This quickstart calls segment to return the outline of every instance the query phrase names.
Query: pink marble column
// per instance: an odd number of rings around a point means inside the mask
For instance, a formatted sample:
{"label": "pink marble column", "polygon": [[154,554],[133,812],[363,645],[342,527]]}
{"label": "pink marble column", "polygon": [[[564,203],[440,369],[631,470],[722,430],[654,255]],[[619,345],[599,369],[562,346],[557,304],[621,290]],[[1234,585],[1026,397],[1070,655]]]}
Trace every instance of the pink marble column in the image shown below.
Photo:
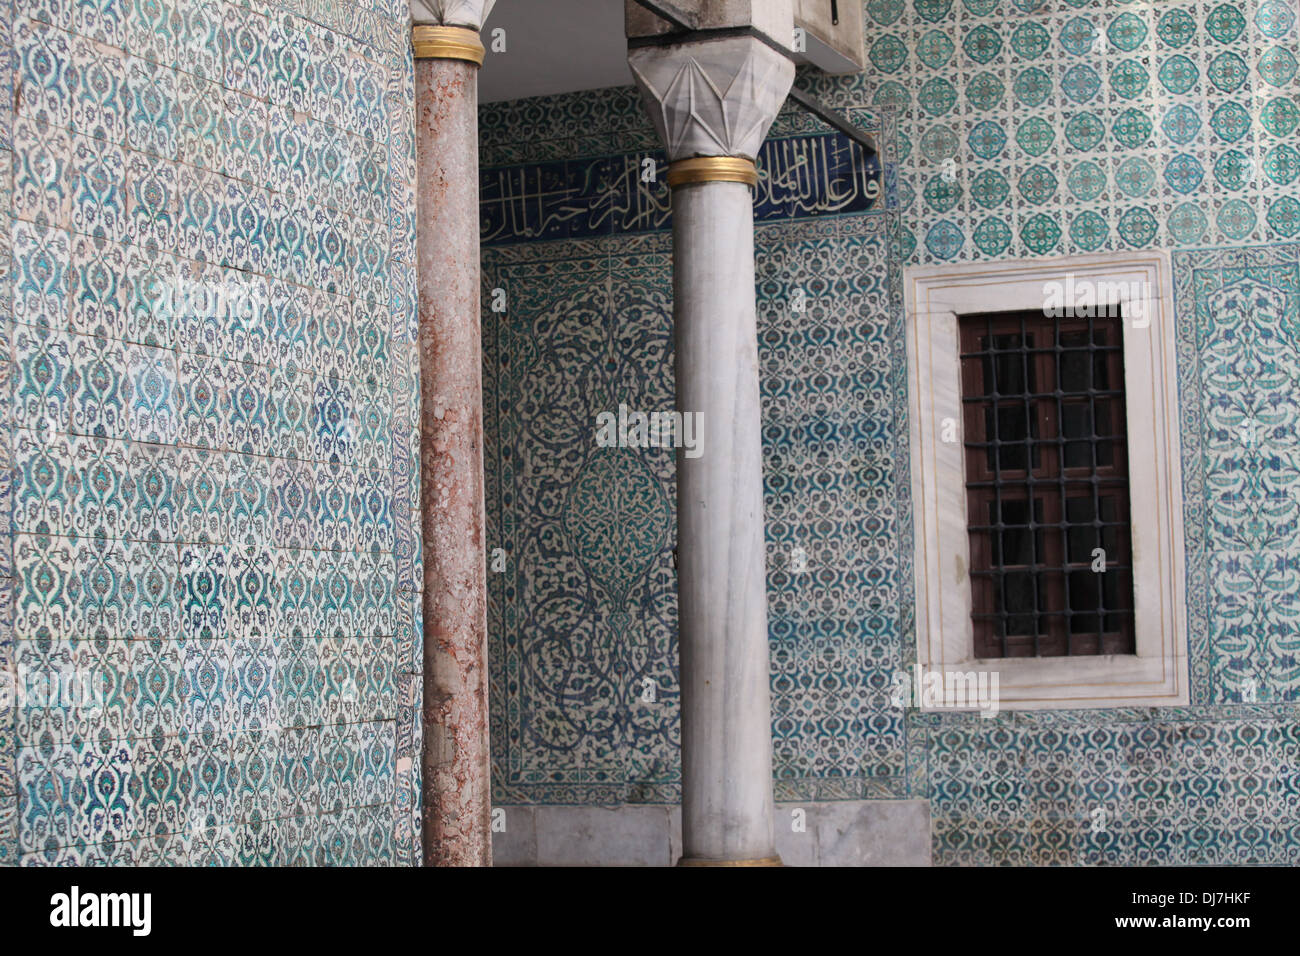
{"label": "pink marble column", "polygon": [[428,58],[430,46],[421,46],[417,27],[415,76],[418,185],[418,306],[421,367],[421,489],[424,574],[423,835],[426,866],[491,866],[489,741],[480,312],[477,101],[477,63],[461,58]]}

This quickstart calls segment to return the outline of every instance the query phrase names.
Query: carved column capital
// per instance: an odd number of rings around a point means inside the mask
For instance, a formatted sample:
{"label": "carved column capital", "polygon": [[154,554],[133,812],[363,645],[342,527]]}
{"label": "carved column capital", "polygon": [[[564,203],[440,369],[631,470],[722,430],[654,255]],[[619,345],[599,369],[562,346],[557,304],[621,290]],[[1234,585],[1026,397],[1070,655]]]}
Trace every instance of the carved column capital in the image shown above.
{"label": "carved column capital", "polygon": [[485,51],[478,34],[484,22],[494,6],[495,0],[411,0],[413,54],[416,59],[446,59],[466,61],[480,67],[484,61]]}
{"label": "carved column capital", "polygon": [[461,27],[476,31],[480,30],[494,7],[496,0],[410,0],[410,8],[413,22],[418,25]]}
{"label": "carved column capital", "polygon": [[668,46],[641,46],[629,50],[629,63],[648,112],[666,147],[670,162],[705,156],[741,157],[753,161],[793,82],[795,68],[792,61],[757,38],[746,36],[706,39]]}

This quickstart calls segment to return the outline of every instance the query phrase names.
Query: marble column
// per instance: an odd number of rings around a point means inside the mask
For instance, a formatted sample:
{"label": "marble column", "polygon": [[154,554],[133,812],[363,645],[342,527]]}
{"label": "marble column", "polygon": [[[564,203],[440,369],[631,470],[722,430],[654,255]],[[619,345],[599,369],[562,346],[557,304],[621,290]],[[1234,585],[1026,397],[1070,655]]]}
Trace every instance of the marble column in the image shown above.
{"label": "marble column", "polygon": [[775,850],[760,417],[751,187],[757,180],[754,158],[793,81],[794,63],[756,37],[731,37],[632,48],[628,59],[651,115],[667,147],[672,198],[677,407],[700,415],[703,455],[689,459],[679,450],[677,465],[679,637],[682,721],[683,865],[780,865]]}
{"label": "marble column", "polygon": [[418,188],[417,223],[419,349],[421,365],[421,501],[424,574],[423,613],[424,628],[422,802],[424,864],[436,866],[491,866],[487,648],[479,261],[477,74],[485,53],[477,33],[495,0],[421,0],[413,4]]}

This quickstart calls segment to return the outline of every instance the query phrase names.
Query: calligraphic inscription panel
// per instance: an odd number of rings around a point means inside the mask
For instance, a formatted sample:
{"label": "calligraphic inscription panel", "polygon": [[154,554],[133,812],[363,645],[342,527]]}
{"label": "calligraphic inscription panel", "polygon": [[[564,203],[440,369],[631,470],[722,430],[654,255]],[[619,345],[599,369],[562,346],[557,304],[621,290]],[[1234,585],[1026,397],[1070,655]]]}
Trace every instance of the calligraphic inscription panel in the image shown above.
{"label": "calligraphic inscription panel", "polygon": [[[487,246],[534,240],[581,239],[671,228],[670,194],[663,180],[667,165],[663,152],[653,152],[587,159],[559,160],[484,169],[482,173],[482,241]],[[882,168],[878,157],[866,154],[862,147],[838,133],[767,139],[757,160],[761,176],[755,191],[754,216],[759,223],[815,216],[866,213],[883,204]]]}

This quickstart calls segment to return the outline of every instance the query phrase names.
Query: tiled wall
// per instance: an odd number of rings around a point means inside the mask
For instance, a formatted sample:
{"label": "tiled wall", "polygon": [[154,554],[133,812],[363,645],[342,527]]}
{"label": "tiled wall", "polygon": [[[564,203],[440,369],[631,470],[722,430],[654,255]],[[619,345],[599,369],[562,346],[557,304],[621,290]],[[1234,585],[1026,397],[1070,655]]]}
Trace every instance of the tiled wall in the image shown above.
{"label": "tiled wall", "polygon": [[0,400],[5,527],[0,662],[15,683],[0,729],[0,863],[398,863],[419,859],[414,768],[419,679],[419,550],[415,532],[418,360],[414,351],[412,74],[405,29],[406,0],[248,2],[197,0],[8,0],[0,5],[0,46],[14,83],[0,114],[3,248],[6,357]]}
{"label": "tiled wall", "polygon": [[[1300,800],[1300,544],[1295,516],[1300,315],[1300,114],[1294,1],[868,0],[869,71],[852,79],[801,78],[877,135],[887,165],[877,173],[804,114],[784,113],[765,152],[757,212],[776,786],[780,799],[928,798],[937,862],[1296,862]],[[0,397],[0,514],[0,670],[17,687],[0,713],[0,862],[411,862],[418,858],[419,568],[413,277],[412,83],[400,0],[236,4],[207,0],[0,0],[2,248],[7,357]],[[1175,248],[1194,702],[1182,709],[1005,715],[993,721],[892,711],[886,689],[914,647],[905,379],[897,280],[910,263],[1147,247]],[[678,798],[671,457],[593,448],[590,429],[598,410],[672,405],[667,188],[634,175],[659,146],[630,89],[500,105],[484,110],[485,287],[506,289],[508,311],[485,313],[490,532],[508,562],[491,580],[493,750],[499,802],[669,802]],[[789,568],[794,546],[806,549],[809,571]],[[1242,443],[1244,421],[1261,423],[1256,443]]]}
{"label": "tiled wall", "polygon": [[[665,186],[641,186],[642,159],[663,160],[656,151],[533,167],[491,165],[502,107],[485,110],[484,302],[502,288],[509,308],[484,314],[489,537],[510,556],[503,573],[490,576],[489,656],[493,675],[493,742],[498,802],[598,803],[675,801],[679,788],[673,455],[667,448],[632,451],[594,447],[592,425],[601,411],[672,409],[671,251]],[[867,628],[895,628],[881,609],[899,602],[872,562],[896,537],[883,486],[863,488],[856,475],[891,471],[895,429],[878,418],[898,329],[886,322],[855,323],[863,311],[888,316],[890,224],[881,168],[841,138],[789,115],[763,149],[765,179],[758,191],[761,362],[768,461],[770,610],[777,676],[774,731],[780,792],[829,796],[896,795],[903,791],[902,723],[883,695],[855,690],[883,684],[898,651],[869,654],[861,638]],[[858,709],[848,720],[859,733],[809,749],[805,729],[841,693]],[[640,114],[619,111],[619,90],[573,108],[574,97],[547,104],[590,111],[596,130]],[[803,260],[820,270],[820,281],[805,286],[805,313],[791,313],[790,268]],[[796,582],[781,570],[796,543],[820,563],[815,582]],[[829,608],[810,642],[808,599]],[[887,141],[893,129],[865,110],[857,118]],[[853,536],[825,533],[826,524],[861,530]],[[556,233],[580,236],[562,241],[532,241]],[[868,358],[876,368],[863,368],[847,357]],[[654,143],[648,124],[634,134]]]}
{"label": "tiled wall", "polygon": [[[936,863],[1293,863],[1300,859],[1300,574],[1300,525],[1294,513],[1300,469],[1300,244],[1300,157],[1297,5],[1291,0],[1223,4],[1165,0],[867,0],[868,71],[854,78],[802,75],[799,81],[878,136],[885,194],[862,207],[840,206],[854,173],[804,146],[766,156],[756,204],[776,793],[783,800],[909,797],[929,800]],[[894,672],[914,659],[915,637],[906,377],[899,281],[908,264],[1131,249],[1174,249],[1192,684],[1191,707],[1004,714],[994,720],[893,710],[887,700]],[[618,176],[659,148],[630,88],[496,105],[483,109],[485,287],[508,290],[508,311],[485,314],[490,534],[511,556],[506,573],[490,577],[494,783],[499,803],[671,802],[679,798],[672,565],[672,463],[664,453],[594,448],[594,415],[621,402],[653,411],[672,403],[668,192],[660,181],[628,190]],[[771,136],[794,144],[826,132],[805,114],[783,112]],[[506,182],[531,212],[502,216]],[[776,216],[770,196],[785,188],[800,196]],[[590,169],[615,170],[605,188],[592,188]],[[808,572],[792,571],[794,546],[806,551]],[[646,676],[659,688],[654,704],[640,698]],[[1254,444],[1244,443],[1242,422],[1258,422]],[[800,291],[808,311],[791,312]]]}
{"label": "tiled wall", "polygon": [[1245,244],[1283,240],[1300,234],[1300,154],[1297,150],[1297,8],[1294,0],[1152,0],[867,0],[867,71],[851,84],[825,83],[831,100],[895,107],[900,121],[900,204],[911,212],[900,239],[908,259],[925,262],[1155,247]]}

